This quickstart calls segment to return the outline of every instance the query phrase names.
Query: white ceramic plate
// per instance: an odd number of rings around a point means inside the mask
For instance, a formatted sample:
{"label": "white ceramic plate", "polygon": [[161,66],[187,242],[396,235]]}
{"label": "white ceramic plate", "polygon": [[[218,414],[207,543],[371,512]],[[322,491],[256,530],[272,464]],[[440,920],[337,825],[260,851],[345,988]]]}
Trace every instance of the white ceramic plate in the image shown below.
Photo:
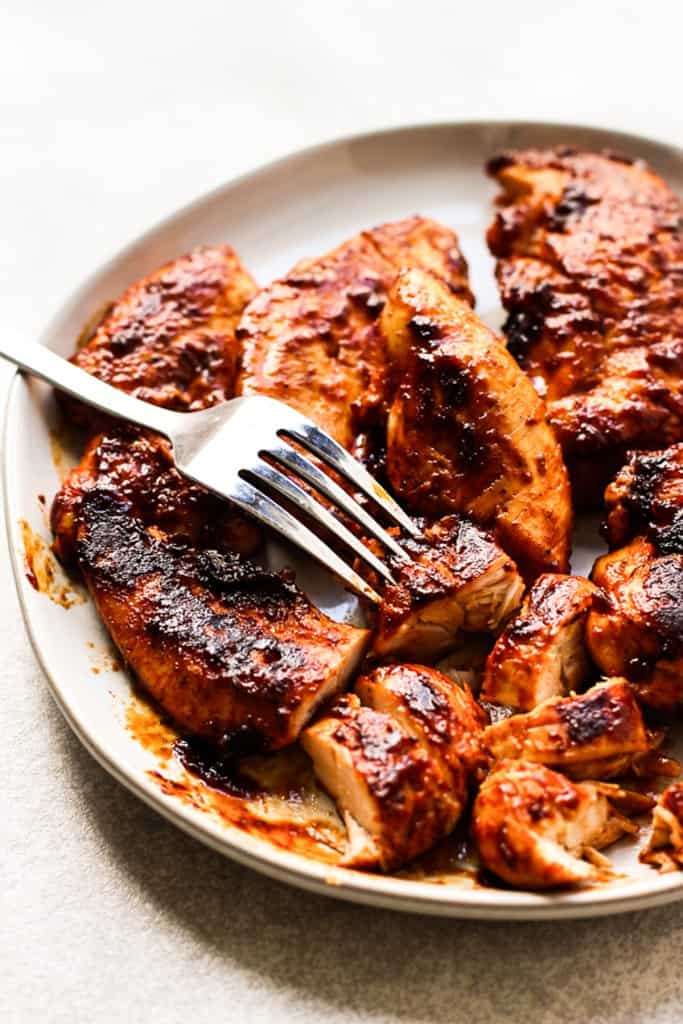
{"label": "white ceramic plate", "polygon": [[[86,319],[134,280],[196,244],[230,241],[262,284],[285,271],[300,257],[319,254],[365,227],[418,212],[439,219],[457,231],[470,267],[478,311],[495,327],[502,318],[484,234],[491,217],[492,185],[481,170],[487,157],[499,147],[569,143],[593,149],[607,147],[645,158],[683,193],[683,151],[662,144],[597,129],[554,125],[468,123],[407,128],[342,140],[296,154],[224,186],[159,224],[94,274],[50,322],[40,341],[66,356]],[[558,895],[544,895],[390,878],[348,871],[287,851],[224,823],[161,789],[151,774],[157,756],[131,735],[122,710],[130,699],[130,684],[124,673],[113,670],[100,652],[107,649],[105,635],[91,602],[76,604],[68,610],[33,589],[26,577],[21,521],[46,540],[50,538],[39,494],[51,499],[58,485],[49,428],[54,412],[52,398],[46,388],[16,377],[11,388],[5,424],[4,485],[10,552],[28,632],[58,705],[82,742],[109,772],[175,824],[224,854],[278,879],[341,898],[398,909],[462,917],[517,919],[588,916],[661,904],[683,895],[683,874],[660,875],[638,863],[634,845],[623,844],[612,859],[627,876],[600,888]],[[575,569],[587,572],[596,552],[588,532],[575,550]],[[335,594],[328,593],[324,604],[335,605]],[[99,658],[98,675],[93,676],[93,662]]]}

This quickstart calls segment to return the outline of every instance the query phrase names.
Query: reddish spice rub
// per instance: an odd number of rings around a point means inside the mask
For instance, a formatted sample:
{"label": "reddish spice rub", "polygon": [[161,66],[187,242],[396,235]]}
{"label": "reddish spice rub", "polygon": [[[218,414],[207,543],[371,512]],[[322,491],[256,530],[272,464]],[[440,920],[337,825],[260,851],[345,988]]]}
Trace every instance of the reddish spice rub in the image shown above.
{"label": "reddish spice rub", "polygon": [[[157,778],[166,791],[217,813],[246,831],[261,833],[282,846],[337,859],[340,839],[309,823],[259,818],[247,798],[258,797],[253,787],[217,792],[223,779],[213,775],[213,743],[226,750],[236,737],[254,737],[268,747],[291,741],[321,697],[304,691],[306,671],[340,642],[285,575],[275,576],[234,556],[235,547],[253,548],[259,537],[212,512],[214,498],[183,480],[173,471],[167,444],[142,433],[124,430],[97,438],[56,506],[55,521],[65,557],[76,557],[122,650],[138,653],[138,673],[149,688],[171,681],[165,698],[192,716],[212,709],[213,694],[199,693],[197,707],[187,709],[188,690],[195,697],[199,682],[232,691],[219,697],[219,714],[198,723],[197,732],[208,739],[208,761],[196,746],[182,740],[182,760],[206,782]],[[419,666],[392,666],[365,680],[365,698],[377,708],[362,708],[351,695],[334,729],[333,742],[352,755],[352,764],[374,803],[376,834],[360,836],[357,825],[345,863],[372,866],[399,863],[450,830],[461,812],[467,783],[477,779],[487,761],[481,747],[481,713],[470,696],[454,691],[446,678]],[[238,347],[233,326],[253,284],[235,262],[221,295],[218,250],[199,250],[136,285],[105,316],[84,350],[106,380],[107,366],[121,373],[118,386],[170,408],[201,408],[232,394]],[[430,267],[469,301],[464,262],[443,228],[417,218],[367,234],[381,259]],[[368,377],[374,383],[353,405],[350,428],[354,445],[371,453],[381,442],[386,380],[386,356],[381,352]],[[583,714],[557,710],[574,745],[599,741],[606,709],[592,707]],[[348,289],[345,298],[363,308],[370,324],[386,302],[382,281],[371,276]],[[334,327],[318,330],[330,353],[341,342],[343,314],[326,308]],[[309,263],[290,284],[305,290],[326,284]],[[292,615],[305,634],[305,666],[290,648]],[[430,320],[416,316],[410,328],[422,341],[435,341]],[[455,374],[447,395],[459,404],[471,383]],[[345,633],[357,660],[364,643],[361,631],[329,624]],[[463,436],[462,455],[472,463],[482,454],[473,437]],[[282,720],[273,725],[271,701],[287,717],[288,739],[282,739]],[[152,727],[142,741],[148,744],[161,741]],[[410,595],[417,604],[426,595],[421,584]],[[342,685],[333,668],[328,694]],[[322,639],[312,654],[311,639],[316,627]],[[542,455],[536,467],[542,476],[548,469]],[[278,635],[278,626],[289,615],[288,628]],[[385,714],[381,693],[391,693]]]}
{"label": "reddish spice rub", "polygon": [[622,462],[627,448],[654,447],[683,439],[683,205],[665,182],[643,163],[607,153],[595,154],[560,147],[546,150],[506,151],[490,160],[487,171],[502,185],[498,214],[487,235],[491,252],[498,258],[497,275],[508,318],[504,328],[511,351],[548,401],[550,420],[567,456],[579,500],[595,505],[601,473],[605,480]]}
{"label": "reddish spice rub", "polygon": [[683,612],[683,445],[675,445],[662,451],[634,452],[605,492],[607,515],[605,530],[613,551],[595,561],[592,577],[605,593],[605,601],[593,609],[587,623],[587,638],[592,657],[604,672],[618,672],[631,680],[641,701],[661,712],[670,712],[683,702]]}
{"label": "reddish spice rub", "polygon": [[[182,412],[202,409],[233,396],[239,351],[235,330],[243,308],[256,292],[256,284],[231,247],[199,247],[136,282],[111,306],[87,341],[71,359],[75,364],[104,381],[143,400]],[[89,426],[101,419],[100,415],[72,400],[65,399],[65,404],[72,418]]]}

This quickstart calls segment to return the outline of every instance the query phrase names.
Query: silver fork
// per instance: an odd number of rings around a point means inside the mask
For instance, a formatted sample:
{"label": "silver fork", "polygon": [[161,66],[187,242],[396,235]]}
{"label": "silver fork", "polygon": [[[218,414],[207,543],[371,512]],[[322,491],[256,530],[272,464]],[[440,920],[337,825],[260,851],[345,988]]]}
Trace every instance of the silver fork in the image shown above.
{"label": "silver fork", "polygon": [[0,340],[0,354],[26,372],[108,414],[135,423],[165,436],[171,443],[175,465],[182,474],[229,501],[315,558],[354,592],[378,603],[380,595],[319,537],[273,498],[274,493],[331,533],[387,582],[395,582],[390,570],[364,543],[283,469],[296,475],[348,516],[396,558],[407,561],[410,557],[376,519],[318,465],[303,455],[291,442],[311,453],[369,499],[410,536],[419,537],[421,532],[383,487],[333,439],[310,420],[282,402],[265,396],[239,397],[202,411],[187,413],[169,411],[134,398],[93,377],[45,347],[2,336]]}

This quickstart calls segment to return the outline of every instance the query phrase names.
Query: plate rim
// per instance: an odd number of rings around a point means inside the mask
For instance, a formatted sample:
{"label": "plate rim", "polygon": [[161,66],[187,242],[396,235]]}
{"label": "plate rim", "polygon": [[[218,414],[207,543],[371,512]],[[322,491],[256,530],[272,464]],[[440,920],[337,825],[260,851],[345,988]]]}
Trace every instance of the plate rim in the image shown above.
{"label": "plate rim", "polygon": [[[683,898],[683,875],[651,876],[659,882],[653,891],[646,877],[628,894],[613,894],[609,888],[545,895],[531,892],[453,887],[449,898],[444,898],[447,885],[352,871],[283,850],[234,826],[217,823],[206,814],[187,807],[173,797],[162,793],[148,777],[108,754],[99,737],[91,735],[70,704],[56,673],[52,672],[28,607],[20,549],[16,542],[19,496],[10,480],[9,438],[19,419],[18,402],[21,387],[28,389],[28,384],[15,369],[6,387],[2,423],[2,485],[6,535],[14,581],[26,632],[53,699],[73,732],[95,760],[117,781],[176,826],[223,855],[276,880],[334,898],[389,909],[459,918],[519,921],[590,917],[654,907]],[[46,318],[37,342],[44,345],[53,331],[52,323],[88,294],[95,282],[156,234],[242,184],[254,183],[259,177],[282,171],[291,161],[312,159],[336,148],[421,131],[430,134],[467,128],[482,131],[499,129],[565,131],[610,136],[617,145],[647,146],[665,151],[683,165],[683,147],[665,140],[601,126],[558,121],[513,120],[503,118],[411,123],[333,137],[288,152],[229,179],[166,214],[93,269]]]}

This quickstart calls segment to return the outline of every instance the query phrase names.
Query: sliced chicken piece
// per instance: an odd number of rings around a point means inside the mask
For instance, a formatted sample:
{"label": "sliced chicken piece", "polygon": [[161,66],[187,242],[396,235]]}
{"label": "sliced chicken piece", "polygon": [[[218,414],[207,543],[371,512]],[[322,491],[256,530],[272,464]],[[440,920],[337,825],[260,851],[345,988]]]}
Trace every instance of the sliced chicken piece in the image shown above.
{"label": "sliced chicken piece", "polygon": [[395,869],[423,852],[451,831],[461,814],[464,802],[464,785],[454,789],[445,782],[441,768],[425,751],[417,738],[405,729],[391,716],[362,706],[356,694],[348,694],[341,697],[325,716],[306,729],[301,738],[302,745],[313,761],[316,776],[338,804],[347,825],[349,843],[341,863],[347,867],[388,870]]}
{"label": "sliced chicken piece", "polygon": [[405,731],[416,738],[432,761],[440,767],[446,785],[464,796],[465,787],[480,780],[488,764],[488,759],[481,745],[486,717],[468,690],[460,687],[438,671],[420,665],[398,664],[378,668],[357,681],[355,691],[363,703],[377,711],[391,715]]}
{"label": "sliced chicken piece", "polygon": [[426,218],[414,217],[361,233],[321,258],[300,261],[286,276],[261,291],[246,309],[238,331],[245,347],[238,391],[243,395],[265,394],[285,401],[313,419],[342,445],[368,458],[374,456],[372,438],[383,436],[385,415],[386,359],[384,342],[377,329],[377,319],[386,299],[386,292],[402,266],[426,267],[445,279],[447,286],[468,302],[473,300],[467,284],[467,266],[458,248],[456,236],[450,230]]}
{"label": "sliced chicken piece", "polygon": [[625,679],[610,679],[593,687],[582,695],[563,698],[550,698],[526,714],[519,714],[489,726],[484,732],[484,745],[496,759],[521,759],[555,768],[575,779],[610,779],[630,773],[637,775],[669,774],[677,768],[676,764],[658,754],[657,748],[663,737],[646,729],[632,687]]}
{"label": "sliced chicken piece", "polygon": [[428,527],[424,527],[424,540],[404,540],[403,547],[410,556],[410,561],[402,561],[390,555],[388,561],[396,582],[385,587],[378,613],[372,652],[379,657],[407,657],[417,660],[432,660],[460,643],[464,632],[497,632],[501,625],[515,610],[522,600],[524,585],[514,563],[489,536],[469,521],[458,516],[449,516]]}
{"label": "sliced chicken piece", "polygon": [[450,291],[442,281],[421,270],[405,270],[392,288],[380,322],[391,359],[395,385],[389,414],[387,437],[387,474],[394,491],[414,513],[431,517],[459,511],[492,530],[496,540],[513,558],[529,580],[544,571],[567,571],[572,517],[568,479],[559,446],[545,421],[545,405],[498,337],[476,317],[469,305]]}
{"label": "sliced chicken piece", "polygon": [[683,869],[683,783],[679,782],[671,785],[661,794],[653,811],[652,826],[645,849],[641,853],[640,859],[659,868],[662,873]]}
{"label": "sliced chicken piece", "polygon": [[637,826],[616,809],[615,801],[638,813],[652,802],[607,784],[575,783],[542,765],[520,760],[500,761],[484,782],[475,800],[473,811],[473,831],[483,866],[508,883],[521,888],[540,889],[596,883],[612,877],[608,861],[594,852],[609,845],[625,833],[637,833]]}
{"label": "sliced chicken piece", "polygon": [[130,426],[116,426],[91,439],[80,462],[66,478],[52,505],[51,523],[55,538],[55,550],[62,561],[69,562],[74,558],[80,504],[84,494],[94,487],[107,490],[129,502],[136,516],[147,526],[156,526],[178,541],[201,547],[216,548],[248,556],[254,554],[261,544],[261,533],[254,521],[244,517],[226,502],[185,478],[175,469],[168,440]]}
{"label": "sliced chicken piece", "polygon": [[[184,411],[201,409],[233,397],[239,354],[235,331],[243,309],[257,291],[257,286],[231,247],[225,246],[199,247],[138,281],[113,303],[71,360],[81,368],[110,384],[139,398],[167,408]],[[66,399],[72,418],[88,426],[101,421],[101,415],[75,401]]]}
{"label": "sliced chicken piece", "polygon": [[633,683],[639,700],[662,713],[670,713],[683,703],[683,554],[660,555],[654,545],[644,537],[638,537],[629,544],[598,559],[592,573],[592,579],[606,596],[588,615],[586,637],[592,659],[606,675],[623,675]]}
{"label": "sliced chicken piece", "polygon": [[585,681],[590,668],[584,641],[585,622],[597,593],[595,586],[582,577],[546,574],[538,579],[525,598],[520,612],[504,629],[487,660],[480,696],[482,700],[522,710],[529,710],[551,697],[565,695]]}
{"label": "sliced chicken piece", "polygon": [[683,554],[683,444],[677,444],[663,450],[651,452],[633,452],[605,493],[607,515],[605,530],[611,549],[620,547],[641,534],[651,540],[661,554]]}
{"label": "sliced chicken piece", "polygon": [[84,493],[78,511],[75,546],[77,563],[87,583],[99,613],[121,653],[142,684],[180,728],[192,734],[222,743],[244,733],[261,746],[274,749],[292,743],[318,706],[341,690],[359,663],[368,641],[367,631],[334,622],[313,607],[285,574],[273,574],[235,555],[192,548],[167,536],[157,527],[147,527],[133,515],[129,501],[105,487],[93,487]]}
{"label": "sliced chicken piece", "polygon": [[581,503],[594,505],[602,485],[623,461],[628,447],[656,447],[683,439],[683,274],[683,204],[666,183],[641,161],[609,153],[597,154],[561,147],[553,149],[502,152],[489,161],[488,172],[502,185],[498,214],[488,233],[489,247],[498,260],[497,272],[503,304],[509,313],[504,329],[511,351],[548,402],[550,420],[563,447]]}

